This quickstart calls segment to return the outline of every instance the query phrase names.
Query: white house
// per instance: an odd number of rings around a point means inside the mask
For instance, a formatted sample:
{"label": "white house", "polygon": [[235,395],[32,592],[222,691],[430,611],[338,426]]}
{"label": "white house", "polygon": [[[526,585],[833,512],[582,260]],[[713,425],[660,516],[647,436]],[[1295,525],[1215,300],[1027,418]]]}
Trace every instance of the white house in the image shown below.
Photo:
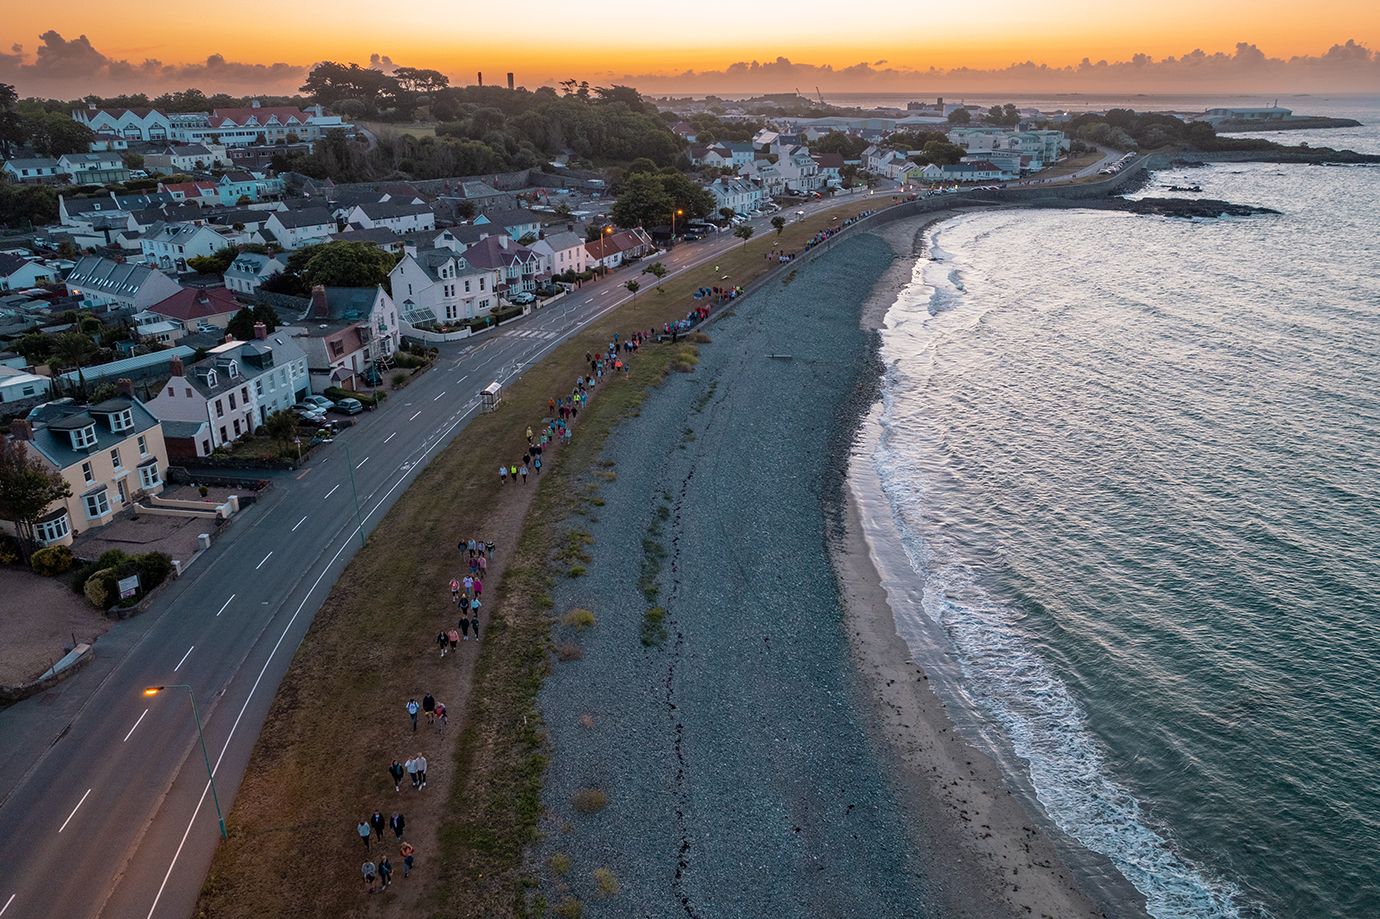
{"label": "white house", "polygon": [[163,273],[145,266],[117,262],[96,256],[85,256],[79,260],[65,280],[65,285],[69,294],[82,297],[85,307],[113,305],[130,308],[137,312],[163,300],[181,290],[180,285]]}
{"label": "white house", "polygon": [[361,384],[371,370],[391,356],[399,347],[401,334],[398,311],[394,302],[381,286],[373,288],[326,288],[318,285],[312,290],[310,303],[301,328],[293,330],[294,339],[307,355],[308,370],[313,384],[319,388],[334,386],[353,388]]}
{"label": "white house", "polygon": [[28,258],[7,253],[0,253],[0,291],[28,289],[55,280],[55,270],[35,258]]}
{"label": "white house", "polygon": [[224,274],[224,281],[227,288],[236,293],[252,296],[257,293],[265,280],[272,276],[282,272],[286,266],[282,259],[258,253],[243,252],[236,257]]}
{"label": "white house", "polygon": [[57,159],[46,157],[37,157],[33,158],[17,158],[6,161],[0,169],[15,182],[26,183],[55,182],[64,178]]}
{"label": "white house", "polygon": [[550,235],[533,243],[530,248],[543,259],[542,273],[552,276],[559,275],[572,271],[578,274],[588,269],[588,254],[583,237],[575,233],[567,231]]}
{"label": "white house", "polygon": [[814,192],[823,186],[824,180],[820,173],[819,166],[804,147],[792,147],[782,150],[775,165],[785,182],[789,190],[798,193]]}
{"label": "white house", "polygon": [[720,177],[704,187],[714,197],[716,209],[731,208],[735,213],[746,214],[756,209],[763,199],[763,189],[746,180],[730,177]]}
{"label": "white house", "polygon": [[346,223],[355,225],[364,229],[387,229],[397,235],[435,229],[435,215],[429,206],[402,201],[389,201],[361,204],[354,207],[346,217]]}
{"label": "white house", "polygon": [[230,167],[232,163],[228,156],[224,145],[216,144],[169,145],[163,152],[146,154],[144,158],[144,168],[149,172],[162,174],[183,173]]}
{"label": "white house", "polygon": [[99,135],[115,135],[130,140],[153,142],[166,141],[172,138],[172,122],[168,115],[154,109],[146,108],[99,109],[93,105],[87,109],[78,109],[72,113],[73,119],[83,124]]}
{"label": "white house", "polygon": [[102,184],[122,182],[129,178],[129,172],[118,153],[106,152],[96,153],[72,153],[64,154],[58,158],[58,168],[74,184]]}
{"label": "white house", "polygon": [[313,244],[326,242],[339,230],[330,212],[324,207],[310,207],[297,210],[274,211],[263,226],[285,250],[295,250]]}
{"label": "white house", "polygon": [[474,218],[473,225],[478,226],[487,226],[507,234],[512,240],[519,241],[528,236],[536,237],[540,234],[542,226],[541,217],[538,213],[523,208],[490,210]]}
{"label": "white house", "polygon": [[507,296],[516,292],[531,292],[534,288],[542,266],[542,258],[530,249],[511,240],[508,236],[502,234],[483,238],[465,249],[463,254],[467,262],[475,268],[495,270],[499,276],[501,294]]}
{"label": "white house", "polygon": [[49,378],[6,366],[0,366],[0,404],[9,403],[46,396],[49,392],[51,382]]}
{"label": "white house", "polygon": [[449,323],[473,319],[497,305],[499,274],[494,269],[474,267],[458,252],[445,248],[433,248],[405,254],[390,274],[390,286],[396,298],[402,316],[409,322],[431,321]]}
{"label": "white house", "polygon": [[786,180],[777,167],[766,158],[758,158],[751,163],[740,168],[739,172],[740,176],[759,184],[767,197],[772,197],[786,193]]}
{"label": "white house", "polygon": [[210,256],[231,244],[217,229],[203,224],[175,223],[160,223],[154,225],[139,241],[141,252],[146,262],[164,271],[187,272],[187,259]]}

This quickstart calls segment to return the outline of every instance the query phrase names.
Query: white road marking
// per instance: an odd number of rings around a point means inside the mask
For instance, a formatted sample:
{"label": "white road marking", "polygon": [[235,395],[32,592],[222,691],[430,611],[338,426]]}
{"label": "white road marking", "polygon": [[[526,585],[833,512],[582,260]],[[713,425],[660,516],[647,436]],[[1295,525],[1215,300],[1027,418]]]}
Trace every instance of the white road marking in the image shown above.
{"label": "white road marking", "polygon": [[262,567],[268,560],[272,555],[274,551],[270,551],[259,564],[255,568],[256,571],[262,568]]}
{"label": "white road marking", "polygon": [[88,788],[87,790],[71,813],[59,829],[60,834],[70,822],[91,792],[92,788]]}
{"label": "white road marking", "polygon": [[294,532],[304,523],[308,516],[304,515],[304,517],[300,520],[291,528],[290,532]]}
{"label": "white road marking", "polygon": [[397,432],[392,432],[384,441],[385,444],[395,437]]}
{"label": "white road marking", "polygon": [[17,896],[16,894],[12,894],[9,898],[5,903],[3,907],[0,907],[0,917],[4,914]]}
{"label": "white road marking", "polygon": [[177,672],[182,664],[186,661],[194,649],[194,645],[189,648],[177,665],[174,668],[174,672]]}
{"label": "white road marking", "polygon": [[363,466],[368,461],[369,457],[367,455],[361,462],[356,465],[355,469],[357,470]]}
{"label": "white road marking", "polygon": [[410,421],[414,420],[421,414],[421,410],[419,410],[411,416],[408,420]]}
{"label": "white road marking", "polygon": [[328,499],[340,486],[338,482],[329,492],[323,497]]}
{"label": "white road marking", "polygon": [[145,709],[128,732],[122,742],[127,742],[144,718],[148,713],[149,709]]}
{"label": "white road marking", "polygon": [[461,376],[457,382],[459,383],[463,383],[465,379],[467,379],[469,375],[470,374],[466,374],[462,376]]}
{"label": "white road marking", "polygon": [[232,594],[225,602],[215,615],[218,616],[225,611],[225,610],[235,598],[236,594]]}
{"label": "white road marking", "polygon": [[443,392],[438,393],[438,395],[433,398],[433,402],[438,400],[445,395],[445,391],[441,391]]}

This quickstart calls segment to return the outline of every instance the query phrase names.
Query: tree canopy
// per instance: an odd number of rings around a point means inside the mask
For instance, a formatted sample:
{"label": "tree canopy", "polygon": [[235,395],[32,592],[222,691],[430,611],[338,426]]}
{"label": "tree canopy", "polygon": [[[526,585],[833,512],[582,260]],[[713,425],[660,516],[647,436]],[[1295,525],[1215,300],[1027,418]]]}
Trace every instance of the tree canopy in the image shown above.
{"label": "tree canopy", "polygon": [[688,177],[673,170],[654,173],[638,172],[628,176],[621,192],[613,205],[611,215],[618,226],[631,227],[635,226],[652,227],[669,224],[673,213],[678,210],[683,212],[677,219],[691,219],[704,217],[712,212],[714,201],[712,196]]}
{"label": "tree canopy", "polygon": [[297,250],[289,256],[285,270],[264,280],[262,289],[274,292],[303,296],[308,295],[315,284],[331,287],[373,287],[387,282],[389,274],[397,261],[393,255],[369,243],[345,241],[334,241]]}
{"label": "tree canopy", "polygon": [[268,332],[273,332],[277,327],[280,321],[275,309],[267,304],[259,304],[252,306],[245,306],[235,313],[227,325],[227,332],[239,340],[246,341],[254,338],[254,325],[260,322],[264,323]]}
{"label": "tree canopy", "polygon": [[33,543],[33,529],[37,520],[53,502],[70,496],[71,490],[65,479],[36,456],[31,457],[24,441],[0,438],[0,518],[13,522],[18,533],[21,550],[27,558],[28,549]]}

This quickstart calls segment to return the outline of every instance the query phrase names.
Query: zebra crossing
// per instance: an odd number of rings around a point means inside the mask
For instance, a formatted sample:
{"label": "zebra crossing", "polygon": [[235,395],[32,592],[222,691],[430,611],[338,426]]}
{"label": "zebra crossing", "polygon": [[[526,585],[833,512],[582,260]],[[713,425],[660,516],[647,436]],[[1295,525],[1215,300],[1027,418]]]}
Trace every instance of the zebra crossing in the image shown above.
{"label": "zebra crossing", "polygon": [[534,339],[550,340],[555,338],[560,334],[556,331],[550,331],[535,329],[528,329],[524,330],[514,330],[507,333],[504,337],[511,338]]}

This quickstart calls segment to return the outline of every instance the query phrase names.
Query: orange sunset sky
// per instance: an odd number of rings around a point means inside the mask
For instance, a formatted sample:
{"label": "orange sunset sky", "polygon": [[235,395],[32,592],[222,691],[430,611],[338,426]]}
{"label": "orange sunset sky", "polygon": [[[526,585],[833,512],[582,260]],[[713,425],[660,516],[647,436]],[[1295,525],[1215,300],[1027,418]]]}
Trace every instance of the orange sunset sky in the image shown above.
{"label": "orange sunset sky", "polygon": [[[833,67],[834,72],[765,76],[745,90],[774,89],[794,78],[827,82],[826,91],[879,88],[875,71],[996,70],[1026,61],[1061,69],[1088,59],[1121,62],[1141,53],[1157,60],[1195,51],[1233,55],[1239,42],[1251,43],[1267,61],[1322,58],[1332,46],[1353,40],[1364,49],[1380,49],[1380,4],[1371,0],[1317,0],[1304,4],[1279,0],[1161,0],[1155,3],[1001,0],[966,3],[851,5],[829,0],[757,5],[718,0],[677,3],[607,0],[592,5],[533,0],[513,5],[413,0],[395,5],[369,0],[240,0],[218,11],[175,11],[160,0],[124,0],[117,4],[79,0],[65,5],[10,3],[0,24],[0,79],[16,83],[22,93],[70,92],[83,77],[128,87],[142,79],[154,90],[187,77],[207,91],[262,82],[264,92],[292,90],[300,69],[322,59],[367,63],[375,53],[397,64],[437,68],[464,84],[480,69],[497,82],[510,69],[529,87],[572,76],[603,82],[626,77],[659,89],[673,88],[665,78],[688,71],[719,71],[736,62],[777,59]],[[1369,50],[1352,52],[1345,63],[1355,71],[1339,88],[1380,92],[1375,56]],[[71,43],[86,35],[90,45],[66,46],[67,55],[39,53],[50,30]],[[703,88],[723,92],[734,79],[730,74],[701,81]],[[1168,75],[1143,72],[1144,89],[1185,88],[1155,85]],[[200,69],[212,54],[224,59],[211,72]],[[244,65],[283,64],[277,71],[245,69]],[[868,72],[837,73],[861,62]],[[1237,69],[1241,79],[1247,67],[1260,63],[1246,59]],[[1322,60],[1329,74],[1341,62]],[[111,91],[94,84],[86,91]]]}

